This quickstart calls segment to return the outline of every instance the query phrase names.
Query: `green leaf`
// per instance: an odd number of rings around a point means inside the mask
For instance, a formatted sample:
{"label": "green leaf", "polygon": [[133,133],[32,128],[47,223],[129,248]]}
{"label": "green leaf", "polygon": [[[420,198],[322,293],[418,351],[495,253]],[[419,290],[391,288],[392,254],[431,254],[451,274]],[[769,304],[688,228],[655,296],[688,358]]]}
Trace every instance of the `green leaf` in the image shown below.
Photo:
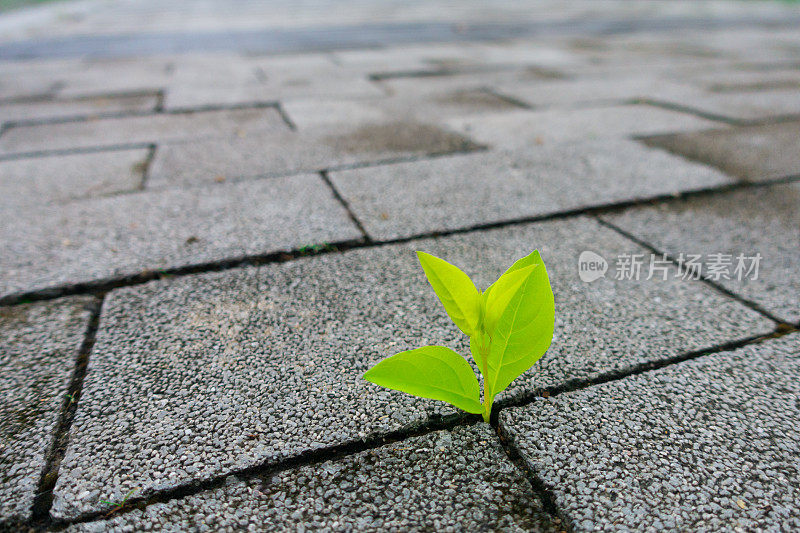
{"label": "green leaf", "polygon": [[478,414],[482,412],[478,382],[472,368],[466,360],[451,349],[440,346],[427,346],[418,349],[402,352],[381,361],[364,374],[364,379],[380,386],[409,393],[418,396],[447,402],[465,411]]}
{"label": "green leaf", "polygon": [[430,283],[451,319],[466,335],[471,336],[480,329],[481,311],[481,295],[469,277],[457,267],[441,259],[427,253],[418,251],[417,254],[423,269]]}
{"label": "green leaf", "polygon": [[534,252],[513,265],[507,272],[521,269],[532,264],[536,265],[518,288],[499,318],[492,334],[492,342],[488,360],[488,378],[484,395],[492,398],[504,389],[515,379],[536,363],[546,351],[551,343],[554,329],[554,299],[546,269],[538,253]]}
{"label": "green leaf", "polygon": [[504,273],[497,281],[488,287],[484,293],[485,296],[492,292],[497,283],[506,275],[517,270],[533,265],[542,264],[542,260],[538,250],[534,250],[532,253],[516,261]]}
{"label": "green leaf", "polygon": [[504,273],[497,281],[490,286],[491,291],[487,289],[483,296],[485,304],[484,325],[485,331],[491,335],[494,331],[498,320],[519,288],[525,280],[538,265],[532,264],[525,267]]}

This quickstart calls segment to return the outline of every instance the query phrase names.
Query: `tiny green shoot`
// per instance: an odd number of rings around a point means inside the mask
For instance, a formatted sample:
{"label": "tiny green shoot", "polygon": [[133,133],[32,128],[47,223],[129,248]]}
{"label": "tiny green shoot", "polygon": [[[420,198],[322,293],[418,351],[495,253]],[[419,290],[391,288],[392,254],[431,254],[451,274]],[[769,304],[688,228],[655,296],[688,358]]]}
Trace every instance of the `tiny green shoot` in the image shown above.
{"label": "tiny green shoot", "polygon": [[100,502],[116,507],[108,514],[111,514],[124,508],[128,500],[138,489],[134,488],[125,496],[121,502],[113,502],[105,500],[99,500]]}
{"label": "tiny green shoot", "polygon": [[427,253],[417,252],[423,270],[448,315],[460,330],[469,337],[471,354],[483,378],[482,403],[479,383],[472,368],[466,360],[452,349],[440,346],[427,346],[402,352],[382,360],[364,374],[364,379],[381,386],[426,398],[444,401],[470,413],[482,414],[484,421],[489,422],[494,398],[540,359],[551,345],[554,329],[554,298],[545,266],[537,250],[517,261],[496,281],[483,292],[479,291],[467,275],[454,265]]}

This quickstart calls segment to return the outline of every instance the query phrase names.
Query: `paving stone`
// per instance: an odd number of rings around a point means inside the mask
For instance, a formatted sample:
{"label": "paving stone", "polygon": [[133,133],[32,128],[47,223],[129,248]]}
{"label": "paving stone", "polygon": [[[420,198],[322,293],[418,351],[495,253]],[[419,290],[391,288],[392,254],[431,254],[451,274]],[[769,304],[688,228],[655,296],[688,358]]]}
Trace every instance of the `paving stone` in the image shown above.
{"label": "paving stone", "polygon": [[134,487],[142,497],[155,490],[277,461],[313,450],[386,434],[456,412],[448,405],[380,388],[361,379],[362,374],[377,361],[396,352],[429,344],[443,344],[468,354],[467,340],[450,322],[428,285],[413,252],[421,248],[463,266],[480,287],[486,287],[513,261],[538,246],[549,268],[558,307],[555,345],[533,371],[525,375],[501,399],[591,377],[772,330],[772,322],[701,283],[676,279],[631,281],[603,279],[589,285],[580,281],[575,270],[579,253],[588,248],[608,255],[643,251],[635,245],[591,219],[577,218],[438,239],[330,254],[283,263],[165,280],[113,291],[107,296],[71,439],[56,487],[54,513],[65,518],[104,507],[98,500],[118,501]]}
{"label": "paving stone", "polygon": [[447,120],[445,125],[474,139],[478,142],[505,148],[529,148],[537,145],[564,141],[606,139],[643,135],[700,130],[720,127],[719,123],[686,114],[645,105],[624,105],[595,108],[567,109],[555,109],[543,111],[519,110],[509,112],[460,117]]}
{"label": "paving stone", "polygon": [[28,158],[0,161],[0,210],[18,207],[28,208],[36,205],[65,203],[70,200],[110,195],[118,193],[136,191],[141,185],[149,149],[137,149]]}
{"label": "paving stone", "polygon": [[292,177],[199,187],[183,190],[152,191],[76,202],[43,210],[15,210],[4,224],[0,236],[4,252],[0,260],[2,295],[131,275],[151,270],[175,268],[252,255],[295,249],[306,245],[356,239],[361,235],[319,175],[300,175]]}
{"label": "paving stone", "polygon": [[797,146],[800,135],[800,122],[788,122],[759,126],[752,126],[701,132],[694,132],[652,137],[645,140],[646,145],[662,148],[691,159],[713,165],[730,175],[745,181],[758,181],[800,174],[800,151]]}
{"label": "paving stone", "polygon": [[262,529],[267,523],[272,530],[407,530],[474,531],[487,530],[549,532],[559,531],[559,522],[545,513],[541,502],[526,479],[507,458],[491,428],[484,423],[447,431],[440,431],[324,463],[285,471],[263,478],[241,482],[231,479],[222,488],[138,510],[123,516],[75,527],[72,531],[126,531],[130,530],[201,531],[208,527],[215,529]]}
{"label": "paving stone", "polygon": [[149,171],[148,187],[186,185],[247,177],[284,175],[367,163],[388,162],[398,158],[474,150],[480,147],[464,136],[426,124],[410,122],[380,122],[349,129],[336,129],[327,133],[318,130],[249,136],[242,139],[205,141],[160,146]]}
{"label": "paving stone", "polygon": [[501,426],[519,448],[524,459],[554,493],[557,507],[568,516],[575,531],[661,530],[704,531],[789,531],[800,528],[797,512],[800,444],[796,428],[800,410],[800,343],[796,334],[729,352],[724,352],[548,399],[501,412]]}
{"label": "paving stone", "polygon": [[800,115],[800,98],[797,90],[766,90],[762,91],[729,92],[689,95],[680,99],[666,98],[657,98],[661,101],[697,110],[706,113],[742,121],[757,121],[796,115]]}
{"label": "paving stone", "polygon": [[108,113],[154,111],[158,100],[158,95],[112,95],[105,97],[94,97],[74,99],[52,99],[13,103],[7,103],[0,106],[0,122],[35,120],[70,117],[78,116],[91,118]]}
{"label": "paving stone", "polygon": [[672,194],[730,183],[730,179],[718,171],[627,140],[555,144],[514,151],[501,151],[444,157],[435,159],[333,172],[330,177],[369,234],[375,239],[391,239],[555,213],[600,205]]}
{"label": "paving stone", "polygon": [[[800,283],[796,274],[800,265],[800,185],[793,184],[745,190],[704,198],[697,198],[656,207],[632,209],[616,215],[603,215],[606,219],[663,251],[672,254],[703,254],[703,263],[713,261],[707,254],[732,254],[729,274],[732,279],[721,278],[716,281],[732,291],[760,305],[783,320],[800,324]],[[740,282],[734,274],[737,256],[754,257],[758,252],[762,255],[756,280],[746,276]]]}
{"label": "paving stone", "polygon": [[89,319],[88,306],[93,302],[92,298],[79,297],[0,308],[0,389],[3,399],[0,405],[0,502],[0,522],[29,519],[36,491],[45,466],[45,456],[51,443],[63,402],[67,393],[75,362]]}
{"label": "paving stone", "polygon": [[206,138],[222,138],[241,137],[255,133],[269,131],[288,131],[287,126],[275,108],[261,108],[203,111],[191,113],[171,113],[115,118],[104,118],[95,120],[13,127],[5,131],[0,138],[0,152],[25,152],[142,143],[192,140]]}

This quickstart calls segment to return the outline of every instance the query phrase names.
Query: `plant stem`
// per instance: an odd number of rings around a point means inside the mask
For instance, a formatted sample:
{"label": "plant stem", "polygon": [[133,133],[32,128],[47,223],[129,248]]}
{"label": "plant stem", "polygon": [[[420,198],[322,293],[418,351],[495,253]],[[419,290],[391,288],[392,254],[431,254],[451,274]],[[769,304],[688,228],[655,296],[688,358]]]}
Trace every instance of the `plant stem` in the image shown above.
{"label": "plant stem", "polygon": [[488,372],[488,362],[489,344],[485,342],[486,335],[482,333],[480,348],[483,378],[483,408],[484,406],[483,418],[484,422],[489,423],[493,399],[493,395],[488,394],[487,388]]}

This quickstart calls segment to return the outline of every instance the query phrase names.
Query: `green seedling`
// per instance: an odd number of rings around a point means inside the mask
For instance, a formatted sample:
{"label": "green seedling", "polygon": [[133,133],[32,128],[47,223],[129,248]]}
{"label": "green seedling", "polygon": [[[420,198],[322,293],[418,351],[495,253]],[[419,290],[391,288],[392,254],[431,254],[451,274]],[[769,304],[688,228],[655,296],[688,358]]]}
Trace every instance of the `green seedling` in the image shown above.
{"label": "green seedling", "polygon": [[454,265],[424,252],[417,252],[423,270],[448,315],[458,328],[469,337],[471,354],[483,378],[483,402],[481,402],[480,385],[469,363],[455,351],[441,346],[428,346],[398,353],[379,362],[365,373],[364,379],[381,386],[423,397],[447,402],[469,413],[482,414],[484,421],[489,422],[494,398],[542,357],[551,344],[554,328],[554,298],[545,266],[537,250],[517,261],[496,281],[483,292],[479,291],[467,275]]}
{"label": "green seedling", "polygon": [[121,502],[114,502],[103,500],[99,500],[100,502],[116,507],[108,514],[112,514],[124,508],[126,504],[128,499],[132,496],[137,489],[132,489],[123,499]]}

